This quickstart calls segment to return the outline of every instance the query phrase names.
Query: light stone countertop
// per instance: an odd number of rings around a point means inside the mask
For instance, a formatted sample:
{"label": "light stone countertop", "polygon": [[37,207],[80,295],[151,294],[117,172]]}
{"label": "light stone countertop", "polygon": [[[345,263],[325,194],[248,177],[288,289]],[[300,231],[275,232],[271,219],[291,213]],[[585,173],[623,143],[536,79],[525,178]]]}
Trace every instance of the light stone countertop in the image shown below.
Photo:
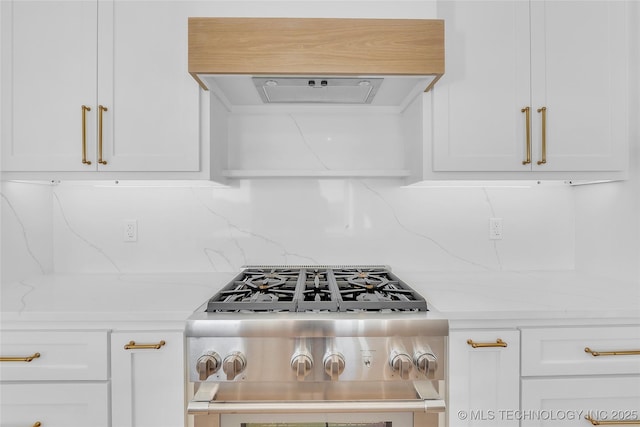
{"label": "light stone countertop", "polygon": [[640,323],[640,283],[618,280],[570,271],[482,272],[447,272],[426,274],[406,271],[394,271],[396,275],[423,295],[430,305],[444,317],[461,324],[470,324],[474,321],[517,320],[520,326],[530,321],[542,324],[547,320],[549,325],[560,321],[568,325],[574,320],[581,320],[590,324],[624,322]]}
{"label": "light stone countertop", "polygon": [[77,329],[85,327],[110,329],[115,327],[145,329],[183,328],[186,319],[238,273],[223,273],[122,274],[53,274],[33,277],[2,286],[0,290],[0,327],[5,328],[42,328],[55,323],[56,327]]}
{"label": "light stone countertop", "polygon": [[[4,285],[0,288],[1,327],[7,329],[68,328],[181,329],[189,316],[235,276],[238,272],[222,273],[120,274],[54,274],[34,277]],[[591,324],[618,322],[640,324],[640,284],[615,280],[572,272],[450,272],[444,273],[399,271],[393,270],[398,277],[425,297],[434,315],[446,318],[458,325],[479,325],[483,322],[533,322],[554,324],[558,321],[569,324],[573,321],[581,320]]]}

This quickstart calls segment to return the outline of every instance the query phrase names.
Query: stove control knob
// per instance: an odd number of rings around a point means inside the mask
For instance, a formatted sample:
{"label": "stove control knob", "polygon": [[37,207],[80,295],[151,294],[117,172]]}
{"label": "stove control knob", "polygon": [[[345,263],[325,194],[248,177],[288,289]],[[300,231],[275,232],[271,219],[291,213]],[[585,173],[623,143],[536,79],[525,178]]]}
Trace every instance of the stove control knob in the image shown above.
{"label": "stove control knob", "polygon": [[409,379],[409,375],[412,369],[413,365],[413,360],[407,353],[395,351],[392,351],[389,359],[389,363],[391,367],[393,372],[399,373],[401,378],[405,380]]}
{"label": "stove control knob", "polygon": [[339,353],[329,353],[323,358],[323,363],[325,371],[330,377],[332,381],[338,381],[339,377],[343,372],[345,367],[345,360],[343,355]]}
{"label": "stove control knob", "polygon": [[437,358],[434,353],[428,352],[416,352],[414,356],[414,362],[418,370],[429,378],[433,378],[435,371],[437,367]]}
{"label": "stove control knob", "polygon": [[228,381],[234,380],[237,375],[244,371],[246,364],[246,359],[244,355],[240,352],[233,352],[225,357],[223,363],[223,370],[225,373]]}
{"label": "stove control knob", "polygon": [[198,372],[200,381],[204,381],[210,376],[217,372],[221,366],[221,359],[217,352],[208,352],[203,355],[197,359],[196,367],[196,371]]}
{"label": "stove control knob", "polygon": [[298,381],[303,381],[304,379],[309,373],[313,367],[313,357],[309,352],[305,351],[300,351],[295,353],[292,357],[291,362],[291,366],[296,375]]}

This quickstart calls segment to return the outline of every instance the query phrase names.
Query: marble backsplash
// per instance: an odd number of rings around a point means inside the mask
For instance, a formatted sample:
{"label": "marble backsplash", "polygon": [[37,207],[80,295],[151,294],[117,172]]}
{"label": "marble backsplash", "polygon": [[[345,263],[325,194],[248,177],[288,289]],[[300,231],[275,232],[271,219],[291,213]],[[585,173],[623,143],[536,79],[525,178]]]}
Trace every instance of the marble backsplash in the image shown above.
{"label": "marble backsplash", "polygon": [[48,273],[54,271],[53,260],[53,191],[51,185],[3,182],[0,194],[1,203],[0,208],[1,241],[0,250],[0,267],[2,283],[15,281],[32,275]]}
{"label": "marble backsplash", "polygon": [[[237,181],[237,185],[228,187],[123,185],[114,183],[65,183],[49,186],[4,181],[2,188],[2,281],[45,272],[103,272],[107,273],[236,271],[244,264],[386,264],[402,270],[429,270],[498,271],[503,270],[572,269],[574,261],[574,201],[569,187],[535,186],[528,188],[428,188],[402,187],[393,179],[266,179]],[[504,239],[495,241],[488,238],[488,220],[491,216],[504,218]],[[137,220],[138,242],[123,242],[124,220]]]}

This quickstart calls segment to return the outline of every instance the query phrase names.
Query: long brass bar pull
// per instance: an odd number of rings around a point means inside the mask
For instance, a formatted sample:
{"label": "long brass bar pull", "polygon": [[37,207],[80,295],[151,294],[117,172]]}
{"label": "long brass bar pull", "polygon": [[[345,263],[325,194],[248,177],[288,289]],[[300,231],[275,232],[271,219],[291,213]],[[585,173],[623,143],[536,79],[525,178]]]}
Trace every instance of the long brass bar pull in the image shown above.
{"label": "long brass bar pull", "polygon": [[87,160],[87,154],[86,149],[87,145],[86,136],[86,113],[92,109],[86,105],[82,105],[82,163],[87,165],[91,165],[91,161]]}
{"label": "long brass bar pull", "polygon": [[99,104],[99,115],[98,119],[99,123],[98,124],[99,127],[98,132],[98,163],[105,165],[108,163],[103,158],[103,113],[109,110],[107,108]]}
{"label": "long brass bar pull", "polygon": [[588,346],[583,350],[587,353],[591,353],[590,354],[595,357],[602,356],[612,356],[633,355],[640,355],[640,350],[628,350],[612,351],[600,352],[591,350]]}
{"label": "long brass bar pull", "polygon": [[474,342],[472,339],[468,339],[467,342],[472,348],[481,348],[502,347],[507,347],[507,343],[502,340],[499,337],[495,342],[483,343],[478,342]]}
{"label": "long brass bar pull", "polygon": [[167,343],[163,340],[156,344],[136,344],[135,341],[131,341],[127,344],[124,347],[125,350],[144,349],[159,349]]}
{"label": "long brass bar pull", "polygon": [[589,414],[585,415],[585,420],[589,421],[592,425],[596,426],[601,425],[640,425],[640,420],[600,420],[592,418]]}
{"label": "long brass bar pull", "polygon": [[547,107],[542,107],[536,110],[538,111],[536,112],[541,113],[541,125],[542,129],[541,142],[541,160],[537,161],[538,165],[546,164],[547,160],[546,159],[546,150],[547,146],[546,141],[546,115]]}
{"label": "long brass bar pull", "polygon": [[525,120],[526,142],[526,160],[522,161],[523,166],[531,163],[531,141],[530,118],[530,107],[527,106],[521,109],[521,113],[525,113]]}
{"label": "long brass bar pull", "polygon": [[41,357],[40,353],[33,353],[35,354],[25,357],[0,357],[0,362],[30,362],[37,358]]}

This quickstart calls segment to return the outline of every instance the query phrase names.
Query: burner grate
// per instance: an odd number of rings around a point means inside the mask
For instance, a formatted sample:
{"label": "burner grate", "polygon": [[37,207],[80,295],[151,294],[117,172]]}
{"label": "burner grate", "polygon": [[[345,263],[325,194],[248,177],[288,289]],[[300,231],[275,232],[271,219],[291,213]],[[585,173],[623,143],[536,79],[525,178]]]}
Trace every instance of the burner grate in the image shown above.
{"label": "burner grate", "polygon": [[210,300],[207,305],[207,312],[294,312],[323,311],[335,312],[343,311],[427,311],[426,301],[416,292],[400,280],[384,266],[358,266],[340,267],[314,266],[293,267],[275,266],[266,267],[253,266],[244,270]]}
{"label": "burner grate", "polygon": [[208,302],[207,311],[239,311],[243,310],[258,311],[295,311],[296,302],[295,298],[299,277],[299,271],[294,269],[255,269],[251,268],[243,271]]}

